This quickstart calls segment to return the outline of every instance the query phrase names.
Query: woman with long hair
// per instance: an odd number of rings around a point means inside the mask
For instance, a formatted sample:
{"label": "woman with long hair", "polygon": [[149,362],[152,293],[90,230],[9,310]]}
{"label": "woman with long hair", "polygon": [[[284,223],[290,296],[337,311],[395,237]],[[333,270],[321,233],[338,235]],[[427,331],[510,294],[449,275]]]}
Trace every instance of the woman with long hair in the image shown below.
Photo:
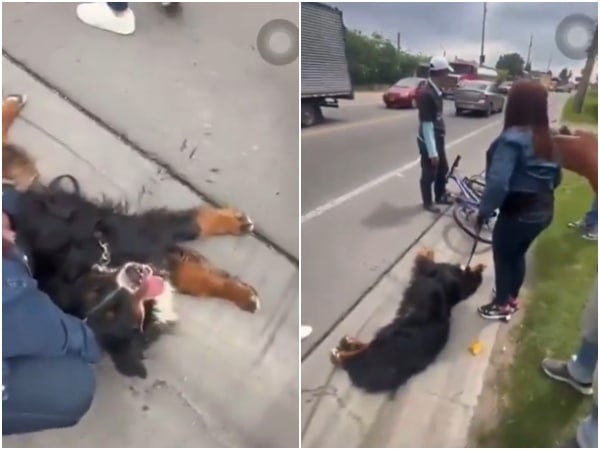
{"label": "woman with long hair", "polygon": [[518,295],[524,280],[526,267],[525,256],[532,242],[552,222],[554,207],[554,192],[561,180],[561,167],[556,156],[548,116],[548,93],[542,85],[531,81],[520,81],[513,85],[509,93],[506,108],[503,132],[490,146],[486,155],[486,186],[481,200],[477,225],[484,223],[497,208],[500,212],[493,231],[492,242],[496,288],[492,302],[477,308],[483,318],[495,320],[508,319],[518,308]]}

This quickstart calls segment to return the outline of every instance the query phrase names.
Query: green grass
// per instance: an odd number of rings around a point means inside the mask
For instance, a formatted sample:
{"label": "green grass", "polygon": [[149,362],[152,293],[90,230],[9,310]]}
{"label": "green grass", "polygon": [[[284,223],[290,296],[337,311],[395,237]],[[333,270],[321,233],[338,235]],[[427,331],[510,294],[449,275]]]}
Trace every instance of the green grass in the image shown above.
{"label": "green grass", "polygon": [[574,96],[570,97],[565,103],[563,110],[563,120],[572,123],[581,123],[597,125],[598,123],[598,93],[597,89],[590,89],[585,98],[581,114],[577,114],[573,112]]}
{"label": "green grass", "polygon": [[580,338],[582,311],[590,295],[597,272],[597,244],[582,239],[576,231],[568,228],[566,223],[580,218],[589,209],[593,196],[587,181],[575,175],[565,173],[563,184],[557,191],[555,217],[551,226],[539,237],[533,250],[531,281],[522,323],[512,331],[511,336],[515,343],[515,354],[500,392],[507,404],[500,413],[498,426],[479,437],[481,446],[544,448],[554,447],[566,438],[571,437],[580,418],[588,414],[591,407],[591,400],[582,396],[567,385],[549,379],[540,371],[540,361],[547,356],[562,358],[568,357],[577,349]]}

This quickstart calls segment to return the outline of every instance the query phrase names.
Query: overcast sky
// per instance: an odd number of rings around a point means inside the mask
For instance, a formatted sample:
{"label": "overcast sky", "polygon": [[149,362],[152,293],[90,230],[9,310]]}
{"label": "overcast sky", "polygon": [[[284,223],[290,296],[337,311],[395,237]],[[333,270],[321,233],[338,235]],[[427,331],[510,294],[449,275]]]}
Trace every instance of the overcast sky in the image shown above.
{"label": "overcast sky", "polygon": [[[395,43],[397,32],[401,33],[401,49],[432,55],[442,55],[445,48],[448,59],[460,58],[478,61],[480,52],[483,3],[328,3],[343,11],[345,25],[351,29],[357,29],[369,34],[377,30]],[[597,21],[598,3],[488,3],[485,46],[486,64],[494,66],[499,56],[505,53],[518,52],[526,59],[530,35],[534,35],[531,55],[532,69],[545,70],[551,57],[550,69],[556,74],[563,67],[569,67],[578,75],[585,62],[569,60],[558,51],[555,42],[555,31],[562,18],[574,13],[583,13]],[[584,34],[575,30],[570,37],[575,41],[584,39]]]}

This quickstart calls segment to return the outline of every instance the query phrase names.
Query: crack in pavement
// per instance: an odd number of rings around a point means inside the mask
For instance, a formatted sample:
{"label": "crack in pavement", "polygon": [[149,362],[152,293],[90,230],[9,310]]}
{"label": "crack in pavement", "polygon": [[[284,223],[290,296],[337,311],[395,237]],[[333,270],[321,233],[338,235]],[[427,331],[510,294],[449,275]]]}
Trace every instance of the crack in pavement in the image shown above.
{"label": "crack in pavement", "polygon": [[[301,390],[301,394],[310,394],[311,397],[316,397],[318,403],[325,397],[332,397],[340,410],[345,410],[348,417],[358,425],[360,433],[363,437],[367,435],[368,427],[363,418],[359,415],[350,409],[346,400],[339,395],[341,395],[338,391],[337,387],[328,385],[322,385],[315,388],[305,388]],[[315,411],[319,405],[315,405]],[[312,400],[305,400],[308,403]],[[307,426],[305,430],[309,427]]]}

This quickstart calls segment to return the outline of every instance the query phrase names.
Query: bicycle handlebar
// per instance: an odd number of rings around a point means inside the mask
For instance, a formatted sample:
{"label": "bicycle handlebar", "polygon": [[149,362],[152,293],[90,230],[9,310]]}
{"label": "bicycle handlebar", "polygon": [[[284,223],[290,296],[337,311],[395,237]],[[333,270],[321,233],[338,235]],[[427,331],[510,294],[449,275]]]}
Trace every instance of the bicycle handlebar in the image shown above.
{"label": "bicycle handlebar", "polygon": [[461,155],[457,155],[454,161],[449,170],[446,179],[447,177],[447,180],[452,176],[454,171],[458,166],[461,159]]}

